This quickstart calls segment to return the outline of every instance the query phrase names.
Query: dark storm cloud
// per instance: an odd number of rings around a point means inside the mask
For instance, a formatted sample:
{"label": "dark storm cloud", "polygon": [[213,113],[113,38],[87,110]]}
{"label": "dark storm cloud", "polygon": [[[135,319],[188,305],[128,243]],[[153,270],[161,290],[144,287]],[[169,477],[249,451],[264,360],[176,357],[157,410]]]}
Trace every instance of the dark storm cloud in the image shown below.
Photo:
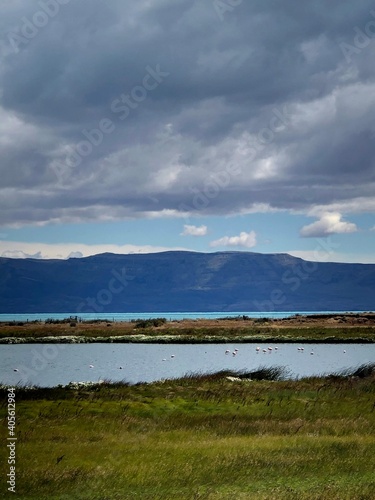
{"label": "dark storm cloud", "polygon": [[343,212],[369,209],[374,188],[375,79],[374,74],[375,16],[370,0],[354,4],[350,1],[312,2],[279,1],[223,2],[228,8],[220,12],[218,2],[185,0],[121,1],[40,0],[34,1],[3,2],[0,26],[0,128],[1,222],[11,223],[90,219],[102,217],[140,217],[150,214],[175,215],[179,212],[222,214],[256,210],[257,206],[324,214],[333,205]]}

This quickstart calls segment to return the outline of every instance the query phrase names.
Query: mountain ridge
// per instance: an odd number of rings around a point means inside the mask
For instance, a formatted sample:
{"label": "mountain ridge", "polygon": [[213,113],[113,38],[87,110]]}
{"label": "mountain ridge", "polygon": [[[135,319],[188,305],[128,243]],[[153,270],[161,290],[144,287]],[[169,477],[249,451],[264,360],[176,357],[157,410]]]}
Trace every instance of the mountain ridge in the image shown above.
{"label": "mountain ridge", "polygon": [[218,311],[258,311],[262,312],[300,310],[309,311],[328,310],[373,310],[375,301],[375,264],[315,262],[292,256],[286,253],[272,254],[233,251],[205,253],[180,250],[143,254],[118,254],[104,253],[81,258],[59,259],[24,259],[0,258],[0,313],[90,312],[109,312]]}

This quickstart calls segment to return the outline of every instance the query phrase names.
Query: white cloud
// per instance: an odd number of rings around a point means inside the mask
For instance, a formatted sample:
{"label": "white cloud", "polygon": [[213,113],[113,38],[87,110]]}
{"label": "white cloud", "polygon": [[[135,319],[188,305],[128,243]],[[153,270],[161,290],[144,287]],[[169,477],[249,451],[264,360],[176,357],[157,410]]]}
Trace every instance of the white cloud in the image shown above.
{"label": "white cloud", "polygon": [[329,212],[321,215],[321,219],[313,223],[305,226],[300,230],[300,235],[303,237],[324,237],[333,234],[348,233],[357,232],[357,226],[353,223],[342,221],[342,215],[338,212]]}
{"label": "white cloud", "polygon": [[207,226],[203,225],[199,226],[189,225],[184,225],[184,231],[180,234],[183,236],[203,236],[207,235]]}
{"label": "white cloud", "polygon": [[153,253],[172,250],[190,250],[182,247],[173,248],[145,245],[134,245],[130,244],[124,245],[114,245],[106,244],[92,245],[72,243],[56,244],[34,243],[7,241],[0,241],[0,257],[16,258],[61,259],[65,259],[74,257],[79,258],[104,253],[126,254],[137,253]]}
{"label": "white cloud", "polygon": [[257,245],[256,235],[255,231],[250,231],[249,233],[241,232],[239,236],[235,236],[229,237],[230,236],[225,236],[217,240],[211,242],[210,245],[212,247],[227,246],[228,247],[236,246],[248,248],[251,248]]}

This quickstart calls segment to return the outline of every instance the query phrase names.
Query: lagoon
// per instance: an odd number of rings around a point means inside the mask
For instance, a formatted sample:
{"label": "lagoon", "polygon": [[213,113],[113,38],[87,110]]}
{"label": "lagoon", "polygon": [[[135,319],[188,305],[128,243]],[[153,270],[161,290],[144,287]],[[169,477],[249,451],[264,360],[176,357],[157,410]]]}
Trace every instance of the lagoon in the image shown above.
{"label": "lagoon", "polygon": [[[225,369],[250,371],[260,367],[285,366],[292,378],[326,374],[375,362],[375,344],[369,344],[287,344],[188,344],[98,344],[50,344],[0,345],[0,383],[8,385],[35,385],[50,387],[71,382],[97,382],[101,380],[119,381],[124,380],[131,383],[146,382],[180,377],[189,373],[207,373]],[[237,354],[233,355],[234,349],[238,349]],[[261,351],[256,351],[257,345]]]}

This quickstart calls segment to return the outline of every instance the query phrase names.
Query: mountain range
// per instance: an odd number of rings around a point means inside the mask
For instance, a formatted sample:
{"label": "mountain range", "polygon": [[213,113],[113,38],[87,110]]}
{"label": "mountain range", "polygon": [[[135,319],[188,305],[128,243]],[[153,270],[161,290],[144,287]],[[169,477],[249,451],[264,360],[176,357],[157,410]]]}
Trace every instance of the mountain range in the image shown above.
{"label": "mountain range", "polygon": [[373,310],[375,305],[375,264],[362,264],[311,262],[285,254],[264,254],[249,252],[227,252],[205,253],[178,251],[147,254],[101,254],[89,257],[64,260],[19,259],[0,258],[0,313],[60,313],[152,312],[226,311],[230,312],[315,311],[346,311]]}

